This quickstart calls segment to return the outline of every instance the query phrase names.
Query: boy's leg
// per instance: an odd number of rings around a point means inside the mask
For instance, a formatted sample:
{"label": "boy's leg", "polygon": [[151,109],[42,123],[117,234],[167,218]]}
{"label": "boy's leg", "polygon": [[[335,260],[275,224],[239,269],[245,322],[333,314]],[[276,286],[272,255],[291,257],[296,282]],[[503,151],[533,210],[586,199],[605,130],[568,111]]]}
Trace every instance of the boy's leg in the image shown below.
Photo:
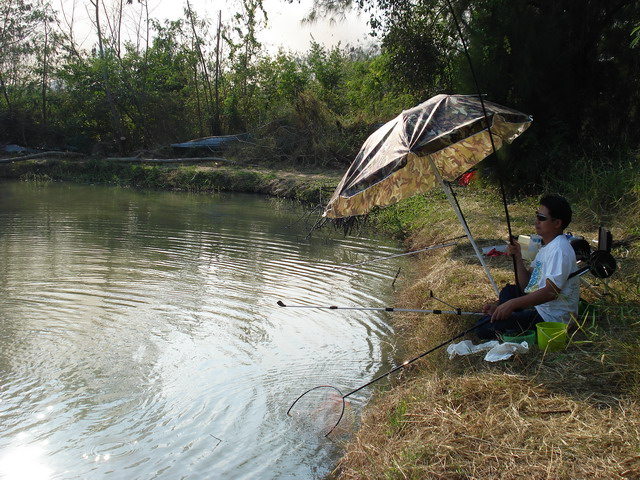
{"label": "boy's leg", "polygon": [[498,304],[502,304],[509,300],[522,296],[522,292],[520,288],[515,285],[508,284],[499,292],[499,299]]}
{"label": "boy's leg", "polygon": [[[523,332],[532,328],[534,325],[542,320],[535,309],[528,309],[512,313],[508,319],[494,322],[490,322],[475,330],[475,334],[481,339],[495,339],[504,332],[510,330],[514,330],[518,332]],[[482,316],[476,324],[479,324],[489,318],[489,316]]]}
{"label": "boy's leg", "polygon": [[[482,339],[496,339],[498,334],[508,330],[520,330],[524,331],[530,328],[530,326],[537,314],[536,310],[521,310],[523,311],[514,312],[507,320],[495,322],[490,322],[475,330],[475,334]],[[498,304],[502,304],[511,299],[516,298],[522,295],[520,288],[515,285],[508,284],[500,291]],[[483,316],[475,324],[479,324],[491,317]]]}

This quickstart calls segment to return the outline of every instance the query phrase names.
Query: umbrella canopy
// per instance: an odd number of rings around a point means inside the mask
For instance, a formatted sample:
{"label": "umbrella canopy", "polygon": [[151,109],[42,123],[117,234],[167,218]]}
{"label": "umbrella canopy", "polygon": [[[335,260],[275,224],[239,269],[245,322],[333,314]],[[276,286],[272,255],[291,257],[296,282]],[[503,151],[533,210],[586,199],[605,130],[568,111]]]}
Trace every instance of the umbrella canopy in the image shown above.
{"label": "umbrella canopy", "polygon": [[487,156],[506,142],[510,143],[528,128],[532,120],[531,116],[484,100],[484,109],[479,97],[462,95],[438,95],[415,107],[405,111],[373,133],[366,141],[341,181],[325,209],[324,217],[339,218],[365,214],[376,206],[383,207],[431,189],[440,182],[439,176],[446,181],[453,181]]}

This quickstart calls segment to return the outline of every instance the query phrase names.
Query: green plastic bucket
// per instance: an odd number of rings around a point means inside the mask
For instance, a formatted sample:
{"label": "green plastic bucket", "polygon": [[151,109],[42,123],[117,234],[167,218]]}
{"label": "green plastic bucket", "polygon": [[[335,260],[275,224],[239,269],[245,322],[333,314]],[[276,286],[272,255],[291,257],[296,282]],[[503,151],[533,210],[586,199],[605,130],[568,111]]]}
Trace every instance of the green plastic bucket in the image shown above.
{"label": "green plastic bucket", "polygon": [[536,332],[533,330],[528,330],[523,332],[507,332],[503,333],[501,337],[503,342],[521,343],[526,341],[529,347],[529,348],[533,348],[536,342]]}
{"label": "green plastic bucket", "polygon": [[537,332],[538,346],[541,350],[556,351],[564,349],[566,345],[567,337],[567,324],[559,322],[541,322],[536,324]]}

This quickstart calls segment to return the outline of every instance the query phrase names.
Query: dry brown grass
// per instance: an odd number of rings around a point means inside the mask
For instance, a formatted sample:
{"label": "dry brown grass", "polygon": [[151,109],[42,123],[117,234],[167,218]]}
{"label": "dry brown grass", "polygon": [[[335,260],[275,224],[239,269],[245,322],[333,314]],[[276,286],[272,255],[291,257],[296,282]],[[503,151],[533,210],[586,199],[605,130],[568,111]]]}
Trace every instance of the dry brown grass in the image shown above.
{"label": "dry brown grass", "polygon": [[[536,350],[499,364],[489,364],[477,356],[448,359],[444,348],[411,365],[392,381],[397,385],[376,397],[367,408],[360,429],[349,444],[332,477],[339,479],[640,479],[640,350],[639,248],[634,246],[614,252],[620,263],[618,272],[609,282],[596,282],[592,289],[583,289],[583,296],[597,304],[594,317],[585,314],[566,351],[547,354]],[[398,292],[398,304],[412,308],[444,308],[431,294],[465,310],[476,311],[496,296],[467,241],[460,241],[456,247],[430,251],[412,259]],[[394,319],[408,357],[413,357],[472,325],[474,319],[449,316],[407,314]],[[495,233],[504,228],[504,213],[500,204],[472,191],[460,199],[474,235],[481,246],[495,245],[505,240]],[[416,233],[407,240],[407,247],[414,250],[462,234],[456,219],[442,214],[437,224]],[[531,218],[537,201],[530,199],[509,206],[514,235],[532,233]],[[498,286],[513,281],[512,262],[507,256],[487,259]],[[593,239],[598,226],[576,218],[573,233]],[[620,238],[623,232],[613,230],[614,238]],[[443,198],[441,208],[449,208]]]}
{"label": "dry brown grass", "polygon": [[612,406],[592,405],[550,391],[524,377],[503,373],[477,373],[460,377],[447,376],[416,379],[386,394],[364,417],[361,430],[338,467],[340,479],[523,479],[640,478],[640,459],[637,454],[640,437],[640,419],[637,414],[639,404],[626,398]]}

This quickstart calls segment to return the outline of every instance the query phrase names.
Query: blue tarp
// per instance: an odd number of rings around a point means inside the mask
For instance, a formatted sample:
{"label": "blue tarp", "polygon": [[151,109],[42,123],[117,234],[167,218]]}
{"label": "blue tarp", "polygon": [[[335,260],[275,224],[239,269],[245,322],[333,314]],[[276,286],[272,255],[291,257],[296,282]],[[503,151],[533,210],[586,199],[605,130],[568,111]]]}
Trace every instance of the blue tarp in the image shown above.
{"label": "blue tarp", "polygon": [[229,145],[243,141],[249,141],[252,136],[248,133],[238,134],[240,135],[216,136],[206,137],[181,143],[170,144],[172,148],[200,148],[223,149],[229,146]]}
{"label": "blue tarp", "polygon": [[8,145],[3,146],[2,151],[8,153],[31,153],[37,151],[30,148],[17,145],[13,144],[8,144]]}

